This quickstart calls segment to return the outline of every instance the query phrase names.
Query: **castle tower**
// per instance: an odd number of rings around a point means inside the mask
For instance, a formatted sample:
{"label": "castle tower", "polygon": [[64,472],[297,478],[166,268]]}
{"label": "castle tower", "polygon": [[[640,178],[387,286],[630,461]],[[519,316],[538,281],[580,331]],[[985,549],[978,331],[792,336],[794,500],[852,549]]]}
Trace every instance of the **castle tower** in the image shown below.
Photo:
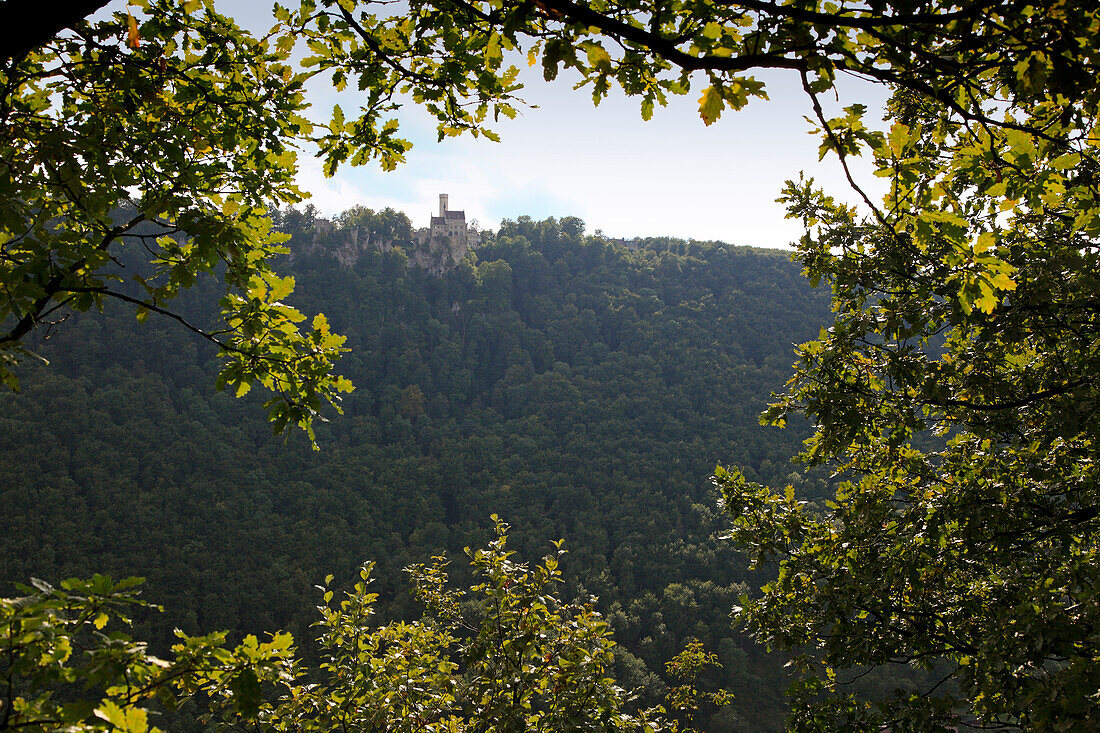
{"label": "castle tower", "polygon": [[439,216],[431,216],[428,234],[428,239],[444,238],[462,243],[463,249],[468,245],[469,233],[466,226],[464,210],[457,211],[449,210],[449,199],[448,194],[439,194]]}

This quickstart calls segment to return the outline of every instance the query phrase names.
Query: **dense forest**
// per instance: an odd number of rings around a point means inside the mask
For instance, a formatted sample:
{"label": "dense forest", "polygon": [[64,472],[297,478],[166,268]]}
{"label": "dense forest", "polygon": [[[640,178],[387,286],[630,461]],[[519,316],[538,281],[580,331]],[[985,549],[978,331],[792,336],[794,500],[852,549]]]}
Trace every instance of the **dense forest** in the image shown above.
{"label": "dense forest", "polygon": [[[33,576],[54,580],[100,572],[147,577],[146,595],[167,609],[140,619],[138,631],[161,644],[176,625],[191,633],[224,628],[239,634],[288,629],[302,642],[314,636],[316,585],[328,572],[349,583],[364,560],[375,560],[385,618],[415,613],[401,568],[444,551],[452,555],[491,538],[493,512],[512,524],[511,544],[525,560],[542,556],[553,539],[565,538],[567,595],[595,594],[615,633],[619,682],[643,689],[645,702],[659,703],[666,689],[665,663],[694,637],[722,663],[705,682],[734,691],[734,704],[713,714],[709,730],[774,730],[783,719],[781,664],[733,628],[729,615],[739,596],[760,584],[743,558],[718,536],[726,529],[709,479],[716,463],[739,465],[749,477],[777,485],[793,484],[808,498],[824,495],[822,475],[800,475],[790,461],[808,430],[762,428],[757,417],[789,375],[794,345],[814,337],[830,317],[827,293],[812,291],[786,253],[702,242],[650,238],[627,247],[585,234],[577,218],[505,221],[453,270],[438,278],[410,265],[411,231],[403,215],[357,210],[329,222],[291,210],[276,220],[292,237],[281,268],[296,278],[295,304],[307,312],[323,312],[351,348],[338,367],[357,387],[343,402],[344,414],[317,428],[319,452],[301,435],[274,436],[250,394],[241,399],[210,389],[217,367],[215,350],[166,318],[136,324],[132,310],[111,303],[104,315],[74,315],[66,328],[34,345],[51,365],[21,369],[22,393],[0,395],[0,567],[5,588]],[[212,323],[213,283],[201,283],[181,300],[180,311],[195,324]],[[363,247],[352,265],[335,257],[353,225],[372,229],[384,246]]]}

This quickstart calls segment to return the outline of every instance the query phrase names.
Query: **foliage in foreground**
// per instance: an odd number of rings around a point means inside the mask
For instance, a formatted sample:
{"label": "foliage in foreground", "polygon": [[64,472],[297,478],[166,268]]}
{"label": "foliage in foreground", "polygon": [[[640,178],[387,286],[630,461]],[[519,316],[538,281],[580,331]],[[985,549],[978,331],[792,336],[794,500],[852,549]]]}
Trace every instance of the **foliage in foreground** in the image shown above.
{"label": "foliage in foreground", "polygon": [[[276,275],[271,260],[285,251],[266,214],[268,207],[302,199],[294,184],[296,144],[312,127],[304,117],[303,75],[289,63],[289,49],[266,38],[257,39],[205,2],[148,1],[96,20],[78,19],[97,3],[76,3],[55,9],[62,22],[18,53],[5,46],[0,81],[0,383],[17,388],[15,367],[75,311],[101,310],[107,300],[125,301],[142,321],[151,313],[174,319],[199,336],[217,344],[224,362],[217,385],[243,395],[255,384],[273,393],[265,406],[276,431],[297,424],[312,437],[313,421],[352,386],[333,372],[344,338],[331,332],[322,314],[304,326],[306,316],[284,302],[295,286],[292,278]],[[171,301],[207,278],[220,284],[220,319],[214,323],[188,321]],[[31,39],[52,14],[23,6],[18,23]],[[126,268],[122,260],[141,261],[140,268]],[[147,20],[139,24],[132,13],[144,11]],[[67,21],[71,29],[50,38]]]}
{"label": "foliage in foreground", "polygon": [[58,588],[39,580],[20,588],[27,596],[0,599],[0,642],[3,646],[0,679],[6,694],[0,701],[0,730],[42,731],[53,730],[79,731],[114,730],[139,733],[150,728],[150,707],[157,704],[170,709],[193,697],[222,696],[242,714],[256,707],[261,681],[270,682],[287,673],[291,641],[289,634],[277,634],[267,643],[250,636],[234,649],[227,648],[224,632],[192,637],[179,632],[171,660],[159,659],[117,627],[130,625],[132,611],[151,606],[138,598],[137,589],[142,579],[130,578],[116,583],[99,574],[90,580],[68,579]]}
{"label": "foliage in foreground", "polygon": [[372,627],[376,594],[368,592],[371,566],[363,567],[360,581],[337,603],[333,591],[323,588],[319,640],[323,661],[315,671],[295,660],[290,635],[281,632],[262,644],[252,635],[232,650],[225,646],[225,633],[192,638],[180,632],[172,660],[159,659],[121,632],[104,630],[109,622],[128,624],[126,608],[146,605],[136,598],[137,578],[115,583],[100,575],[90,581],[68,580],[58,590],[38,580],[25,597],[0,600],[0,627],[6,652],[0,674],[11,693],[0,704],[0,730],[145,731],[155,722],[153,707],[175,708],[185,700],[204,707],[200,719],[218,728],[254,724],[268,730],[319,731],[358,729],[381,731],[656,731],[664,728],[659,709],[630,712],[633,697],[610,679],[613,645],[608,626],[588,603],[565,602],[558,596],[560,547],[534,568],[514,562],[507,548],[506,525],[496,518],[496,538],[483,550],[467,551],[478,581],[468,591],[449,588],[444,557],[409,568],[415,594],[426,608],[419,620]]}
{"label": "foliage in foreground", "polygon": [[[792,495],[753,486],[733,470],[716,475],[737,538],[761,560],[779,560],[779,573],[758,599],[747,602],[742,618],[757,637],[773,645],[807,652],[793,725],[802,730],[896,728],[945,731],[965,724],[1012,730],[1088,731],[1100,725],[1100,491],[1098,487],[1100,336],[1100,205],[1094,88],[1083,105],[1071,102],[1075,81],[1053,76],[1040,83],[1023,63],[978,77],[975,88],[990,115],[1009,98],[995,125],[976,122],[930,101],[899,92],[890,104],[895,121],[887,137],[867,141],[892,190],[871,216],[862,217],[804,182],[789,185],[785,199],[808,228],[797,252],[810,279],[832,285],[836,323],[800,349],[796,375],[764,418],[780,425],[792,414],[807,414],[818,427],[801,456],[808,464],[830,466],[842,481],[825,514],[814,513]],[[832,668],[913,665],[936,673],[929,688],[867,701],[851,693]],[[1066,55],[1061,61],[1096,79],[1088,56]],[[1092,48],[1100,41],[1095,20],[1077,39]]]}

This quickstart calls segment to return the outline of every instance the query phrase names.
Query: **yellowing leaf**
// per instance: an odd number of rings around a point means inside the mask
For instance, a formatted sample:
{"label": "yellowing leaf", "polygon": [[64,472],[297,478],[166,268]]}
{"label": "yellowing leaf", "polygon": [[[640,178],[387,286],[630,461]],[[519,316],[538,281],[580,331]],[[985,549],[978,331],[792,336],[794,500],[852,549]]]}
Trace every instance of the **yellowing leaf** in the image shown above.
{"label": "yellowing leaf", "polygon": [[494,32],[490,36],[486,47],[485,56],[487,65],[491,67],[502,58],[501,43],[501,38],[499,34]]}
{"label": "yellowing leaf", "polygon": [[910,128],[904,124],[899,122],[893,124],[888,137],[888,141],[891,152],[896,156],[901,157],[907,145],[911,141]]}
{"label": "yellowing leaf", "polygon": [[998,303],[998,297],[983,284],[981,287],[981,295],[975,299],[974,304],[979,310],[987,314],[991,314]]}
{"label": "yellowing leaf", "polygon": [[122,708],[112,701],[107,700],[100,707],[95,709],[94,715],[99,718],[108,722],[114,730],[126,733],[143,733],[148,730],[147,712],[140,708]]}
{"label": "yellowing leaf", "polygon": [[1069,169],[1078,165],[1081,159],[1080,155],[1076,153],[1067,153],[1055,159],[1050,163],[1051,167],[1058,169]]}
{"label": "yellowing leaf", "polygon": [[590,66],[602,72],[606,73],[610,71],[611,65],[611,59],[609,53],[598,43],[591,42],[584,44],[584,46]]}
{"label": "yellowing leaf", "polygon": [[699,104],[700,116],[706,125],[710,125],[719,118],[724,107],[724,103],[721,96],[720,92],[712,85],[704,91],[699,100]]}
{"label": "yellowing leaf", "polygon": [[1016,284],[1009,274],[1002,272],[999,272],[992,274],[989,280],[990,285],[998,290],[1006,291],[1015,290]]}
{"label": "yellowing leaf", "polygon": [[974,246],[974,252],[980,254],[987,251],[995,245],[995,235],[991,232],[988,231],[980,233]]}
{"label": "yellowing leaf", "polygon": [[108,700],[101,706],[94,711],[95,716],[108,722],[116,728],[125,729],[125,714],[121,708],[114,702]]}
{"label": "yellowing leaf", "polygon": [[127,44],[132,48],[137,49],[140,45],[140,37],[136,20],[130,12],[129,8],[127,8],[128,22],[128,29]]}
{"label": "yellowing leaf", "polygon": [[276,276],[271,276],[268,280],[271,287],[269,298],[273,301],[280,301],[287,297],[295,289],[295,279],[291,276],[281,278]]}
{"label": "yellowing leaf", "polygon": [[721,34],[722,27],[719,23],[713,22],[708,22],[705,26],[702,33],[703,37],[713,40],[718,39]]}

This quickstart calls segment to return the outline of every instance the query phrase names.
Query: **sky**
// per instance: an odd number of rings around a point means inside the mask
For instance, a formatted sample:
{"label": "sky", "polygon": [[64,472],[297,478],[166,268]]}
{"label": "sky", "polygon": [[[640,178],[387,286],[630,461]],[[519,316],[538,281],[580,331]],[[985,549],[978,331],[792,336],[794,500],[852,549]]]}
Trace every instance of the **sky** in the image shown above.
{"label": "sky", "polygon": [[[496,127],[501,143],[467,137],[436,142],[435,120],[414,109],[401,111],[402,131],[415,143],[404,165],[392,173],[373,167],[342,169],[334,179],[324,179],[317,162],[303,160],[302,187],[312,192],[315,207],[332,214],[357,203],[377,209],[388,205],[408,213],[416,225],[426,225],[440,193],[448,193],[452,209],[460,208],[485,227],[496,228],[502,218],[578,216],[586,222],[588,233],[600,230],[609,237],[672,236],[781,248],[801,236],[801,224],[785,218],[785,208],[776,201],[785,181],[805,172],[843,200],[854,201],[835,159],[818,162],[818,142],[803,115],[811,112],[796,78],[777,74],[767,79],[770,99],[753,103],[707,127],[698,116],[696,92],[675,99],[646,123],[641,118],[637,101],[617,95],[594,107],[589,94],[566,83],[546,84],[538,74],[528,74],[524,99],[537,106]],[[313,93],[318,112],[331,110],[330,94]],[[867,164],[856,165],[863,183],[876,186]]]}
{"label": "sky", "polygon": [[[776,201],[785,181],[806,173],[841,200],[856,203],[833,156],[818,162],[818,139],[809,133],[811,109],[794,74],[779,72],[759,76],[768,85],[769,101],[754,101],[737,113],[726,112],[715,124],[705,127],[696,109],[700,88],[656,110],[650,122],[642,121],[637,101],[613,95],[594,108],[587,90],[574,91],[564,72],[555,83],[545,83],[539,72],[523,69],[526,90],[519,95],[533,106],[494,128],[502,142],[465,137],[436,142],[435,120],[413,105],[399,112],[402,135],[414,143],[405,163],[392,173],[373,165],[342,168],[334,178],[324,178],[319,161],[303,154],[299,183],[323,215],[332,216],[354,205],[403,210],[416,226],[426,226],[441,193],[449,193],[450,209],[462,209],[483,228],[497,228],[502,218],[578,216],[586,222],[588,233],[600,231],[608,237],[671,236],[767,247],[786,247],[801,235],[800,223],[786,219],[784,207]],[[270,26],[270,4],[262,0],[217,0],[218,11],[234,16],[244,26],[260,32]],[[312,116],[321,121],[337,100],[349,115],[356,102],[345,94],[338,98],[325,79],[318,77],[311,85]],[[880,88],[852,80],[841,85],[839,105],[861,102],[880,110],[885,97]],[[856,161],[853,167],[861,184],[873,191],[880,189],[868,162]]]}

